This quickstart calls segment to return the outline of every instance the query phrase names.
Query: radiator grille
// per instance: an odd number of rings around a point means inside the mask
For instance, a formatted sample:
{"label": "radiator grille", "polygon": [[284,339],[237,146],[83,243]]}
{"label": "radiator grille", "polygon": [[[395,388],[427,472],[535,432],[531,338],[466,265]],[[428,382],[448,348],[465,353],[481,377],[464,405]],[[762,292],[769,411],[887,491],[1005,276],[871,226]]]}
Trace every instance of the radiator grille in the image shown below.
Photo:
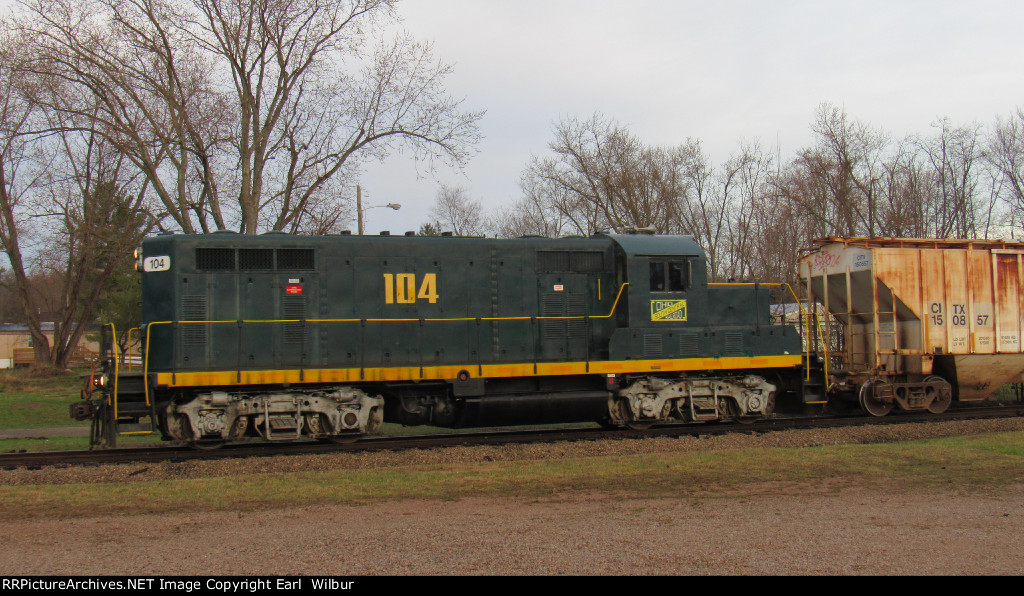
{"label": "radiator grille", "polygon": [[[542,316],[549,317],[557,317],[564,316],[565,302],[564,295],[557,293],[553,294],[549,293],[542,296]],[[543,340],[561,340],[565,338],[566,332],[566,321],[557,319],[555,320],[541,320],[541,326],[542,336]]]}
{"label": "radiator grille", "polygon": [[[567,316],[582,317],[586,314],[586,306],[584,294],[569,294],[567,302]],[[577,339],[586,338],[586,320],[581,318],[579,319],[571,319],[567,321],[567,337],[570,339]]]}
{"label": "radiator grille", "polygon": [[[208,321],[208,308],[207,297],[203,295],[182,296],[180,321]],[[208,324],[186,324],[181,326],[184,346],[202,346],[207,344],[208,338]]]}
{"label": "radiator grille", "polygon": [[277,268],[280,270],[311,270],[315,269],[314,249],[277,249]]}
{"label": "radiator grille", "polygon": [[537,251],[537,272],[563,272],[586,273],[600,272],[604,270],[604,253],[597,251]]}
{"label": "radiator grille", "polygon": [[696,356],[698,353],[698,335],[694,333],[682,333],[679,338],[679,350],[681,356]]}
{"label": "radiator grille", "polygon": [[270,270],[274,268],[274,251],[271,249],[239,249],[238,256],[239,269],[244,270]]}
{"label": "radiator grille", "polygon": [[742,332],[725,332],[725,355],[735,356],[743,354],[743,336]]}
{"label": "radiator grille", "polygon": [[[286,296],[282,298],[281,313],[283,319],[287,320],[302,319],[306,319],[306,305],[305,296]],[[285,323],[284,327],[283,340],[285,344],[303,344],[306,340],[306,326],[302,323]]]}
{"label": "radiator grille", "polygon": [[643,339],[643,348],[645,357],[650,357],[657,358],[663,356],[663,339],[662,335],[646,334]]}
{"label": "radiator grille", "polygon": [[197,248],[195,254],[196,266],[196,270],[216,271],[231,270],[235,270],[235,253],[234,249],[222,248]]}
{"label": "radiator grille", "polygon": [[200,271],[269,270],[282,270],[286,271],[309,270],[315,270],[315,249],[242,249],[236,250],[232,248],[196,248],[195,253],[196,269]]}

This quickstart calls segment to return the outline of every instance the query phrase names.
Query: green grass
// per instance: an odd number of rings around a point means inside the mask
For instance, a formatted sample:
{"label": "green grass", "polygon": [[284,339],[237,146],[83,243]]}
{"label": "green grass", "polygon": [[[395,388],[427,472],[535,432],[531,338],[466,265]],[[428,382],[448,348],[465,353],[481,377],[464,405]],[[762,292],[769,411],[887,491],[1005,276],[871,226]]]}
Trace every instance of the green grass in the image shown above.
{"label": "green grass", "polygon": [[[70,405],[80,400],[80,391],[84,384],[82,376],[86,371],[64,374],[40,372],[29,369],[0,371],[0,429],[27,429],[83,426],[87,428],[89,423],[72,420],[69,414]],[[404,427],[399,424],[386,423],[382,433],[391,436],[404,436],[458,432],[449,429],[427,426]],[[33,443],[10,444],[7,440],[0,440],[0,452],[15,449],[34,450],[26,446]],[[39,451],[60,447],[63,442],[54,440],[50,444],[58,447],[40,447]],[[508,427],[524,430],[543,426]],[[468,433],[487,429],[467,429]],[[65,447],[74,450],[79,446]]]}
{"label": "green grass", "polygon": [[89,511],[91,515],[186,511],[193,510],[199,497],[205,510],[231,511],[318,504],[359,504],[406,499],[457,499],[471,497],[515,497],[531,499],[559,499],[565,495],[599,493],[614,496],[674,497],[701,496],[732,498],[761,494],[830,494],[852,484],[888,492],[923,489],[936,491],[991,491],[1024,484],[1024,431],[926,440],[895,444],[845,445],[805,448],[745,449],[543,460],[494,461],[432,465],[413,465],[376,469],[340,469],[282,473],[241,474],[215,477],[167,479],[165,468],[159,479],[146,480],[154,466],[137,464],[107,483],[51,485],[44,476],[34,485],[0,486],[0,518],[59,517],[69,511]]}
{"label": "green grass", "polygon": [[30,369],[0,372],[0,429],[23,428],[41,428],[74,426],[83,424],[70,418],[69,409],[71,404],[80,400],[80,391],[84,383],[80,374],[55,374],[42,373]]}
{"label": "green grass", "polygon": [[[77,437],[41,437],[6,439],[0,439],[0,453],[60,451],[81,451],[89,449],[89,441],[87,436]],[[118,439],[118,448],[136,448],[166,445],[167,443],[161,440],[158,435],[149,435],[147,436],[123,436]]]}
{"label": "green grass", "polygon": [[[82,376],[86,371],[64,374],[34,371],[30,369],[0,371],[0,429],[34,429],[76,427],[88,428],[89,422],[76,421],[70,418],[69,409],[71,404],[80,401],[80,391],[84,383]],[[48,438],[0,439],[0,452],[24,451],[80,450],[88,448],[88,438],[46,437]],[[450,429],[427,426],[405,427],[399,424],[385,423],[382,433],[389,436],[407,436],[458,432]],[[144,446],[162,443],[158,438],[121,437],[118,441],[118,447]],[[544,426],[522,426],[507,428],[522,430],[540,428]],[[489,429],[466,429],[466,432],[477,432]],[[583,423],[577,426],[591,426],[591,423]]]}
{"label": "green grass", "polygon": [[1018,392],[1021,384],[1013,385],[1015,384],[1005,384],[998,388],[993,392],[992,399],[998,402],[1015,402],[1019,401]]}

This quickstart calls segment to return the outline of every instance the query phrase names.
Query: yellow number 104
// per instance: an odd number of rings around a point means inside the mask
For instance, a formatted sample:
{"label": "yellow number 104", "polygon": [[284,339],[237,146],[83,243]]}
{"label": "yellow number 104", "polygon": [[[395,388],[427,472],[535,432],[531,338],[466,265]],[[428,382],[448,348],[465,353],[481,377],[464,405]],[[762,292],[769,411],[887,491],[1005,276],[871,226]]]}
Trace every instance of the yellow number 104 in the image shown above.
{"label": "yellow number 104", "polygon": [[432,304],[436,304],[438,299],[436,273],[425,274],[417,292],[416,275],[409,273],[401,274],[383,274],[385,285],[385,304],[413,304],[418,299],[428,300]]}

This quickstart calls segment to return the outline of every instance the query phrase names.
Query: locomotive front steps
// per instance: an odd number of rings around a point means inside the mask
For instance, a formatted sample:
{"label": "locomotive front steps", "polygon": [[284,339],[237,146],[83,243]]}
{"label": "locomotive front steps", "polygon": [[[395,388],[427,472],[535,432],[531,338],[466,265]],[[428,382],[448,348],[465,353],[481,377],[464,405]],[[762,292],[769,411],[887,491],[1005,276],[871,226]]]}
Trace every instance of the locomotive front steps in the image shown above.
{"label": "locomotive front steps", "polygon": [[153,424],[148,422],[120,422],[119,420],[117,427],[118,435],[152,434],[155,430]]}
{"label": "locomotive front steps", "polygon": [[804,404],[814,403],[827,401],[827,393],[828,389],[824,369],[824,362],[816,355],[812,354],[807,361],[806,368],[801,375],[801,387]]}

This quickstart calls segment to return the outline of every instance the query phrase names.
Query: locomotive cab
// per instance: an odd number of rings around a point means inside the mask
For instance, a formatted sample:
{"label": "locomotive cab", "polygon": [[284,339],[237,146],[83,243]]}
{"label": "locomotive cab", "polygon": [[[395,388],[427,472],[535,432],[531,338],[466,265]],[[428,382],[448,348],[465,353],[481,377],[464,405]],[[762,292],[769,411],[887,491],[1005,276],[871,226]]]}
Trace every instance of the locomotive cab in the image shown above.
{"label": "locomotive cab", "polygon": [[705,311],[707,285],[704,253],[691,238],[628,234],[612,236],[618,247],[618,254],[628,281],[627,317],[622,328],[615,330],[610,341],[609,353],[612,360],[629,360],[639,356],[652,358],[694,356],[699,355],[694,342],[692,312],[701,313]]}

